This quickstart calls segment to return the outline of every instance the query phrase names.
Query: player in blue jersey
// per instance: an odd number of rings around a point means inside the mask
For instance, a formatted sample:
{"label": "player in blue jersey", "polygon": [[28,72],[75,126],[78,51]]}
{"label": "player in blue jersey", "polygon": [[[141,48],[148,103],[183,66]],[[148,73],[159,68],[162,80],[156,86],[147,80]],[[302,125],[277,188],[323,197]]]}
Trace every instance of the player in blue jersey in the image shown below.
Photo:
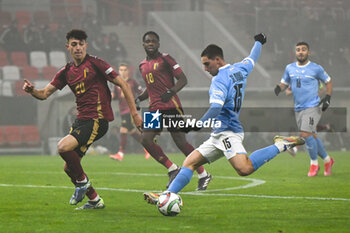
{"label": "player in blue jersey", "polygon": [[[280,84],[276,86],[274,91],[277,96],[280,92],[285,90],[290,86],[294,99],[296,121],[300,132],[300,136],[304,138],[306,142],[306,146],[311,160],[311,164],[308,176],[316,176],[320,168],[317,157],[318,155],[323,159],[325,168],[324,173],[325,176],[331,176],[332,168],[335,160],[328,155],[321,140],[317,136],[316,128],[321,116],[321,110],[318,106],[322,105],[322,111],[325,111],[329,106],[332,93],[332,81],[330,76],[324,71],[323,67],[309,60],[310,52],[309,45],[305,42],[298,42],[295,51],[297,61],[286,66],[285,71]],[[325,83],[326,89],[326,96],[321,100],[319,96],[319,82]]]}
{"label": "player in blue jersey", "polygon": [[[211,163],[220,158],[225,156],[237,173],[242,176],[246,176],[252,173],[268,161],[274,158],[277,154],[295,146],[304,144],[304,140],[299,137],[275,137],[275,144],[261,149],[254,152],[248,157],[245,149],[242,143],[244,136],[243,128],[239,119],[239,116],[244,96],[247,78],[252,70],[260,55],[262,46],[266,41],[266,36],[262,33],[255,36],[255,43],[249,56],[240,62],[230,65],[225,62],[222,49],[216,45],[211,44],[205,48],[201,55],[201,60],[205,70],[213,76],[209,92],[210,98],[210,108],[199,121],[202,122],[212,119],[222,123],[220,124],[215,124],[211,137],[196,149],[186,158],[180,171],[169,187],[167,191],[177,193],[185,187],[190,182],[194,170],[205,163]],[[144,193],[144,197],[147,202],[151,204],[156,204],[159,194],[153,193]],[[194,127],[192,128],[186,128],[185,131],[196,130],[200,128]]]}

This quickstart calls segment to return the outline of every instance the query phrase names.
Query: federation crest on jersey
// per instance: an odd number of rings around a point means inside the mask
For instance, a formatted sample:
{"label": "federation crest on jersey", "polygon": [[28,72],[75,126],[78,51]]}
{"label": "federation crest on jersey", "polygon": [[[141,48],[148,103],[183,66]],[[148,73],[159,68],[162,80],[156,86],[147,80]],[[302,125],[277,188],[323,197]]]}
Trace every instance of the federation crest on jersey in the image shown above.
{"label": "federation crest on jersey", "polygon": [[157,61],[155,64],[154,62],[153,69],[156,70],[157,70],[159,66],[159,63]]}
{"label": "federation crest on jersey", "polygon": [[84,78],[87,78],[89,71],[88,67],[87,66],[84,70]]}

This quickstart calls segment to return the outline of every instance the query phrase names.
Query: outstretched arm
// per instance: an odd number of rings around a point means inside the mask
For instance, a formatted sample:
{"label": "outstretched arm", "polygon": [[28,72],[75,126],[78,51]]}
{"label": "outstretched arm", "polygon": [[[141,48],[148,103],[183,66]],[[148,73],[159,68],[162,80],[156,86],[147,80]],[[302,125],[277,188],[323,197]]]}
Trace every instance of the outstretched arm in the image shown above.
{"label": "outstretched arm", "polygon": [[250,55],[248,57],[252,59],[253,59],[253,60],[255,64],[258,60],[261,54],[261,52],[262,44],[260,42],[256,41],[252,49],[251,50]]}
{"label": "outstretched arm", "polygon": [[267,39],[266,35],[263,33],[261,33],[254,36],[254,40],[256,41],[251,51],[249,56],[248,57],[254,60],[255,64],[257,62],[261,54],[261,51],[262,45],[266,43]]}
{"label": "outstretched arm", "polygon": [[125,80],[124,80],[119,76],[117,76],[113,81],[114,84],[119,86],[122,90],[124,94],[125,98],[130,109],[130,112],[133,118],[133,120],[136,126],[141,133],[142,129],[142,125],[143,123],[141,118],[137,111],[132,92],[129,86]]}
{"label": "outstretched arm", "polygon": [[24,83],[23,88],[24,91],[30,94],[37,99],[41,100],[45,100],[57,90],[57,88],[49,83],[44,89],[39,89],[41,90],[36,89],[33,84],[26,79],[24,79]]}

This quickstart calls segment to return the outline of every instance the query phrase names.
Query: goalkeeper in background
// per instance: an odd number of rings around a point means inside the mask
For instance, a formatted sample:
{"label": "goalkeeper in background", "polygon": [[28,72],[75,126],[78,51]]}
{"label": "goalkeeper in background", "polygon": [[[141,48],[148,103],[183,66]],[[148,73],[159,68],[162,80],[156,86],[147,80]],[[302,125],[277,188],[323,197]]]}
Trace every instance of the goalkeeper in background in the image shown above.
{"label": "goalkeeper in background", "polygon": [[[317,136],[316,128],[321,116],[321,110],[318,106],[322,105],[322,111],[325,111],[329,106],[332,93],[332,81],[330,76],[324,71],[323,67],[309,60],[310,52],[309,45],[305,42],[298,42],[295,51],[297,61],[286,66],[285,71],[280,84],[275,87],[274,91],[277,97],[280,92],[286,90],[290,85],[294,100],[296,121],[300,132],[301,137],[305,138],[307,148],[311,161],[310,169],[308,173],[308,177],[316,176],[320,168],[317,157],[318,155],[323,159],[325,168],[324,173],[325,176],[331,176],[332,168],[335,160],[328,155],[321,140]],[[319,81],[326,84],[326,96],[320,101],[319,92]]]}

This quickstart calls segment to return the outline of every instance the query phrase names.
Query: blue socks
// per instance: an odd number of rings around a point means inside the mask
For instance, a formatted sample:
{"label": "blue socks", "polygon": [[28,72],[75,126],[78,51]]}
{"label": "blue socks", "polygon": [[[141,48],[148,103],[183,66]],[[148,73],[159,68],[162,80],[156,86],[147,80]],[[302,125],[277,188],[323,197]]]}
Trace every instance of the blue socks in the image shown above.
{"label": "blue socks", "polygon": [[318,147],[318,143],[317,142],[312,135],[306,138],[306,146],[311,159],[312,160],[317,160]]}
{"label": "blue socks", "polygon": [[190,181],[193,175],[193,171],[190,169],[186,167],[182,167],[176,177],[170,185],[167,191],[174,192],[172,193],[177,193],[183,189]]}
{"label": "blue socks", "polygon": [[279,149],[274,145],[273,145],[266,147],[253,152],[249,157],[253,165],[255,171],[265,163],[272,159],[278,154],[280,153]]}
{"label": "blue socks", "polygon": [[318,137],[315,139],[317,143],[317,151],[319,156],[323,159],[327,157],[327,152],[326,152],[323,144],[321,140]]}

